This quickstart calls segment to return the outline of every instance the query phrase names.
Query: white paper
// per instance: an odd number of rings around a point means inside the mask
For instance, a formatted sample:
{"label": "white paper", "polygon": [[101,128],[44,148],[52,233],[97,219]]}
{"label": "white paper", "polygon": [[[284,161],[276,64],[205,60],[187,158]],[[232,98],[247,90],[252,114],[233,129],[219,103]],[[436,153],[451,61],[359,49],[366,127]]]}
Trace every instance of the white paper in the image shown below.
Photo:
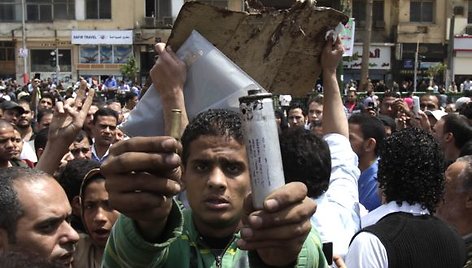
{"label": "white paper", "polygon": [[[231,109],[235,111],[239,111],[239,97],[247,95],[247,90],[252,89],[262,89],[262,87],[195,30],[179,49],[176,53],[179,58],[186,62],[187,66],[187,79],[184,88],[184,95],[186,108],[189,120],[195,117],[199,113],[211,108],[224,108]],[[164,135],[164,123],[160,96],[152,84],[138,104],[131,112],[126,122],[123,123],[122,129],[129,137],[138,136],[155,136]]]}

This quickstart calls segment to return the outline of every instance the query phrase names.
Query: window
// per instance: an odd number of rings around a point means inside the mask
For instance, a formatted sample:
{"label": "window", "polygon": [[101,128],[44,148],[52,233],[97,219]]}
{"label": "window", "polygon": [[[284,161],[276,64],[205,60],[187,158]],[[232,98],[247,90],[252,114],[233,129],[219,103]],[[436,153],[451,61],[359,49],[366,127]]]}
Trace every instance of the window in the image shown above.
{"label": "window", "polygon": [[22,17],[22,13],[21,9],[22,5],[21,4],[21,0],[0,0],[0,21],[21,21]]}
{"label": "window", "polygon": [[156,17],[159,19],[161,19],[165,17],[170,17],[172,16],[171,11],[171,0],[146,0],[146,17]]}
{"label": "window", "polygon": [[15,52],[14,43],[12,42],[0,42],[0,61],[15,61]]}
{"label": "window", "polygon": [[119,64],[127,62],[129,58],[133,56],[133,51],[131,45],[81,45],[80,48],[79,62],[88,64],[113,63],[117,63]]}
{"label": "window", "polygon": [[67,19],[71,20],[75,19],[75,0],[54,0],[54,19],[61,19],[65,20]]}
{"label": "window", "polygon": [[469,0],[468,3],[468,14],[467,12],[468,20],[468,24],[472,24],[472,0]]}
{"label": "window", "polygon": [[[31,72],[56,72],[56,67],[50,65],[50,53],[55,49],[34,49],[30,50],[31,60]],[[71,65],[71,50],[67,49],[59,49],[59,66],[61,72],[69,72],[72,70]]]}
{"label": "window", "polygon": [[[366,0],[354,0],[352,10],[352,15],[354,19],[355,17],[356,22],[356,26],[360,28],[364,28],[366,19],[366,4],[367,6]],[[384,0],[374,0],[372,8],[372,23],[373,29],[380,25],[383,25],[384,19]]]}
{"label": "window", "polygon": [[111,0],[86,0],[86,18],[89,19],[111,19]]}
{"label": "window", "polygon": [[410,5],[410,22],[430,23],[433,22],[433,7],[434,5],[433,0],[411,0]]}
{"label": "window", "polygon": [[45,22],[49,22],[53,20],[52,9],[52,0],[27,0],[26,3],[26,20],[28,21]]}

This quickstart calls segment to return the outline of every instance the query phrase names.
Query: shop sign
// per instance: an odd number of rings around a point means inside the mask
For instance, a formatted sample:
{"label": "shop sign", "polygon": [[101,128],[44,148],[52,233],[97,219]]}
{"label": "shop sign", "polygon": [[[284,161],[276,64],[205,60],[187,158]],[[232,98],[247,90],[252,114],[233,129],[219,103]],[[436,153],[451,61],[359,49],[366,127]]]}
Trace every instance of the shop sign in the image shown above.
{"label": "shop sign", "polygon": [[[369,69],[374,69],[391,70],[391,46],[379,46],[371,45],[369,55]],[[363,48],[362,45],[354,45],[353,56],[348,58],[348,60],[344,60],[343,63],[344,68],[349,69],[361,69],[362,61],[362,52]]]}
{"label": "shop sign", "polygon": [[86,45],[95,44],[106,44],[110,45],[117,44],[125,44],[129,45],[133,44],[133,31],[128,30],[126,31],[72,31],[71,38],[72,44]]}

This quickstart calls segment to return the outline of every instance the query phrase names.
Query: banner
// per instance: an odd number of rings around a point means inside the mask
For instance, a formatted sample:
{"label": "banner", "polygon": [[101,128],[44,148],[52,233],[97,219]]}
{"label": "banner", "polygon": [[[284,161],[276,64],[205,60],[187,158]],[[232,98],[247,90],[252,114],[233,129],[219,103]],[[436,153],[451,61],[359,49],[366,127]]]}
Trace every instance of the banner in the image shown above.
{"label": "banner", "polygon": [[133,30],[127,30],[125,31],[72,31],[71,36],[71,40],[72,44],[84,45],[97,44],[105,44],[109,45],[118,44],[129,45],[133,44]]}

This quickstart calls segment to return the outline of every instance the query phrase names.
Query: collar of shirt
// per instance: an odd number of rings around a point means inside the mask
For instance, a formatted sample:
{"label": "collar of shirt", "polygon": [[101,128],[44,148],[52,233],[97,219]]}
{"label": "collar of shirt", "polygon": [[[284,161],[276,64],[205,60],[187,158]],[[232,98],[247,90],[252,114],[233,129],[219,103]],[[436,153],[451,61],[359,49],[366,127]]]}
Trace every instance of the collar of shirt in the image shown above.
{"label": "collar of shirt", "polygon": [[92,158],[97,161],[101,163],[108,155],[109,153],[109,149],[111,146],[110,144],[110,146],[105,153],[101,158],[97,155],[97,153],[95,149],[95,143],[93,138],[93,145],[91,146],[92,154]]}
{"label": "collar of shirt", "polygon": [[364,228],[374,224],[378,222],[382,218],[387,215],[392,213],[401,212],[409,213],[415,215],[430,215],[429,211],[426,209],[422,209],[421,205],[416,203],[412,205],[404,201],[399,206],[395,200],[383,205],[372,211],[366,215],[361,219],[361,227]]}

